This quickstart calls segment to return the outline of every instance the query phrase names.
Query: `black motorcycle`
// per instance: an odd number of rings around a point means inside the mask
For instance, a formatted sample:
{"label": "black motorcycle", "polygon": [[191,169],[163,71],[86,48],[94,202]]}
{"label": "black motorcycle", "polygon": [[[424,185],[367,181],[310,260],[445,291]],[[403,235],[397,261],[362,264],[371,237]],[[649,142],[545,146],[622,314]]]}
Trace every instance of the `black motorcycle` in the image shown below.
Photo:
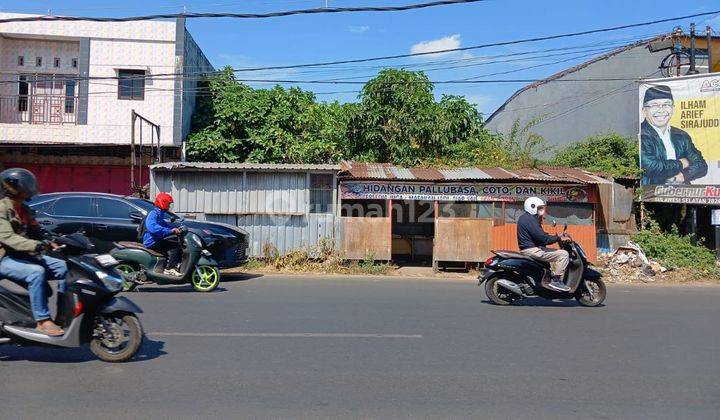
{"label": "black motorcycle", "polygon": [[[24,346],[46,345],[64,347],[78,347],[89,344],[91,351],[100,359],[107,362],[125,362],[135,355],[143,340],[143,330],[137,314],[143,311],[126,297],[115,297],[122,291],[123,277],[114,267],[119,263],[109,255],[99,255],[90,253],[93,246],[86,236],[81,233],[73,233],[53,239],[61,247],[56,253],[68,263],[67,292],[57,296],[57,312],[56,321],[66,330],[63,336],[49,336],[35,329],[35,321],[32,315],[28,290],[24,286],[6,279],[0,279],[0,344],[14,344]],[[53,293],[48,285],[48,297]]]}
{"label": "black motorcycle", "polygon": [[550,264],[536,260],[517,252],[511,251],[494,251],[495,255],[487,260],[479,278],[478,286],[485,284],[485,291],[488,298],[494,303],[500,305],[508,305],[525,298],[534,297],[541,297],[549,300],[560,299],[575,299],[583,306],[593,307],[602,304],[606,297],[606,287],[599,272],[590,267],[585,253],[581,246],[573,241],[561,243],[561,247],[569,253],[570,261],[564,277],[564,283],[571,289],[566,292],[553,291],[542,286],[542,280],[551,276]]}

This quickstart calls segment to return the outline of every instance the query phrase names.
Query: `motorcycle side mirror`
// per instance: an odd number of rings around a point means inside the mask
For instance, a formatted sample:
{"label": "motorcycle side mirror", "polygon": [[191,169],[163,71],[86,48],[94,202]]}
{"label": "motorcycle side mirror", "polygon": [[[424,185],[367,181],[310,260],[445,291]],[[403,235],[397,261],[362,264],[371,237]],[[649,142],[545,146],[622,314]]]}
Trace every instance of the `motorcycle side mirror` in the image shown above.
{"label": "motorcycle side mirror", "polygon": [[139,223],[141,222],[143,218],[143,214],[139,212],[135,211],[132,212],[128,214],[132,222],[135,223]]}

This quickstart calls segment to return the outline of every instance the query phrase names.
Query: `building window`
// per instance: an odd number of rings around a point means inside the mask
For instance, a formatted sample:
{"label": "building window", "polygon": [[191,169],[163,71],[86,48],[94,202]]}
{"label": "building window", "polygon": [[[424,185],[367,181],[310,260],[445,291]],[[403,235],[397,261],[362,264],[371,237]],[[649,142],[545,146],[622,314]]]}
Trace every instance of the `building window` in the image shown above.
{"label": "building window", "polygon": [[119,70],[118,75],[119,75],[118,86],[118,98],[122,100],[143,100],[144,98],[145,77],[146,73],[144,70]]}
{"label": "building window", "polygon": [[54,58],[54,60],[53,64],[55,68],[59,68],[60,66],[60,58],[56,58],[58,57]]}
{"label": "building window", "polygon": [[36,67],[42,67],[42,57],[36,57],[36,61],[35,63]]}
{"label": "building window", "polygon": [[75,110],[75,80],[67,80],[65,83],[65,114],[73,114]]}
{"label": "building window", "polygon": [[18,79],[18,112],[26,112],[28,109],[28,101],[29,85],[27,80],[27,76],[21,74]]}
{"label": "building window", "polygon": [[71,60],[71,64],[72,68],[77,68],[78,66],[78,59],[76,58],[74,58]]}
{"label": "building window", "polygon": [[24,66],[24,56],[18,56],[17,65],[20,66]]}
{"label": "building window", "polygon": [[594,222],[594,208],[593,204],[583,203],[550,203],[547,207],[547,214],[546,219],[548,223],[556,221],[558,226],[568,225],[575,226],[591,226]]}
{"label": "building window", "polygon": [[310,213],[332,213],[332,208],[333,192],[334,188],[333,183],[333,176],[329,174],[310,174]]}

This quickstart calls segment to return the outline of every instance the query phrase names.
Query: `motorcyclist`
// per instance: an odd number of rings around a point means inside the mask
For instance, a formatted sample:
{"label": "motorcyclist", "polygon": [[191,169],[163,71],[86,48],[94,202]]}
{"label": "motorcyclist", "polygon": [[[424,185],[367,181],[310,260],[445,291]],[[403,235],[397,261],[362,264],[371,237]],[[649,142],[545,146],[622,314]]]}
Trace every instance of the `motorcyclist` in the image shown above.
{"label": "motorcyclist", "polygon": [[19,168],[11,168],[0,173],[0,182],[4,198],[0,199],[0,277],[19,283],[27,283],[33,316],[37,323],[37,330],[51,336],[62,336],[65,331],[52,321],[48,305],[47,282],[47,274],[50,273],[54,279],[59,280],[57,293],[64,294],[66,286],[64,281],[68,271],[66,263],[62,260],[37,254],[44,249],[57,249],[58,245],[42,241],[43,232],[34,217],[34,213],[25,202],[38,193],[38,185],[35,176],[29,171]]}
{"label": "motorcyclist", "polygon": [[569,263],[569,254],[566,250],[548,248],[547,246],[555,243],[572,240],[565,234],[559,236],[546,234],[542,228],[542,222],[545,216],[546,206],[544,201],[538,197],[530,197],[524,201],[525,213],[518,219],[517,234],[518,242],[521,253],[534,259],[552,264],[552,279],[543,278],[541,286],[557,291],[569,291],[570,289],[562,280],[566,269]]}
{"label": "motorcyclist", "polygon": [[165,220],[166,212],[170,210],[171,205],[174,201],[171,195],[167,193],[161,192],[155,198],[155,207],[147,216],[145,220],[145,232],[143,236],[143,245],[148,248],[155,250],[167,256],[164,274],[178,277],[182,275],[178,270],[178,268],[182,254],[182,250],[180,242],[177,238],[172,238],[171,235],[179,235],[182,231]]}

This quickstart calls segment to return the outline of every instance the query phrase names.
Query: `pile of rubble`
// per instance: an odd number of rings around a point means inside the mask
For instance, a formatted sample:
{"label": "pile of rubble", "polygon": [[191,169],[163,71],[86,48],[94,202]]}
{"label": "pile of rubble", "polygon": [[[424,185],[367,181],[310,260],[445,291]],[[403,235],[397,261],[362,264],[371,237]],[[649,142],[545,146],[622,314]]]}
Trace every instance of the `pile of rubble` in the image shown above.
{"label": "pile of rubble", "polygon": [[632,242],[628,242],[626,246],[619,247],[614,253],[610,254],[601,255],[599,259],[599,265],[604,268],[603,273],[607,281],[611,283],[654,282],[658,276],[661,278],[665,277],[664,274],[672,270],[663,266],[656,261],[648,259],[640,246]]}

